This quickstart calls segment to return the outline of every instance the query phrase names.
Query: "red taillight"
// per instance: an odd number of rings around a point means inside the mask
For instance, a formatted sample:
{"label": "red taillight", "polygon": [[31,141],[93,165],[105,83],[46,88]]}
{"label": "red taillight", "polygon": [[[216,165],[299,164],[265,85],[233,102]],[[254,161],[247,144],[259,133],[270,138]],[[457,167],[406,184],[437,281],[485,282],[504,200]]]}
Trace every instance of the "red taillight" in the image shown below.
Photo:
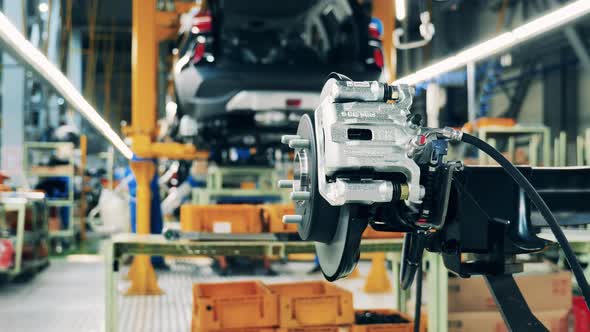
{"label": "red taillight", "polygon": [[286,106],[289,107],[300,107],[302,102],[302,100],[300,99],[287,99],[286,102]]}
{"label": "red taillight", "polygon": [[0,269],[7,269],[11,267],[13,263],[14,248],[12,243],[10,240],[6,239],[0,239]]}
{"label": "red taillight", "polygon": [[369,26],[369,36],[372,38],[376,39],[380,39],[381,38],[381,34],[379,30],[379,29],[375,23],[371,23]]}
{"label": "red taillight", "polygon": [[379,68],[383,68],[384,66],[384,62],[383,53],[378,49],[374,49],[373,52],[373,56],[375,63],[375,65],[379,67]]}
{"label": "red taillight", "polygon": [[200,62],[203,57],[205,53],[205,44],[203,43],[197,43],[197,45],[195,47],[193,57],[193,63],[197,63]]}
{"label": "red taillight", "polygon": [[202,33],[211,32],[212,28],[212,19],[210,15],[210,12],[206,11],[205,12],[199,13],[193,18],[193,28],[192,32],[195,33]]}

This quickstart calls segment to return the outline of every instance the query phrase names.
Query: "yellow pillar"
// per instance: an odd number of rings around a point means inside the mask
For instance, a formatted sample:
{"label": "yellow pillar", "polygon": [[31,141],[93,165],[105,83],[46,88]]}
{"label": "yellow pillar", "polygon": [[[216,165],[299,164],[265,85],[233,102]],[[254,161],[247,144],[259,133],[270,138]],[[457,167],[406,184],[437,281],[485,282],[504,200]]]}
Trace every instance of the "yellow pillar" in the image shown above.
{"label": "yellow pillar", "polygon": [[[136,161],[131,163],[131,168],[135,175],[137,184],[136,201],[136,232],[139,234],[150,234],[150,208],[151,192],[150,183],[155,173],[155,166],[153,162],[149,161]],[[157,278],[148,255],[136,255],[129,272],[129,278],[131,282],[131,286],[125,295],[156,295],[163,294],[157,283]]]}
{"label": "yellow pillar", "polygon": [[[157,103],[157,83],[156,79],[157,63],[156,14],[156,0],[133,0],[132,59],[132,148],[138,157],[151,157],[142,155],[139,151],[149,151],[149,147],[155,134]],[[155,164],[150,160],[131,161],[131,167],[137,181],[136,208],[136,230],[138,234],[150,234],[150,212],[151,194],[150,183],[155,173]],[[163,293],[158,286],[155,272],[148,255],[136,255],[134,259],[129,275],[131,286],[125,295],[155,295]]]}
{"label": "yellow pillar", "polygon": [[379,293],[390,292],[392,289],[392,284],[390,279],[388,273],[386,266],[386,260],[385,253],[381,252],[372,254],[372,265],[370,270],[365,284],[364,291],[368,293]]}
{"label": "yellow pillar", "polygon": [[348,279],[352,279],[361,277],[360,271],[358,265],[354,268],[354,269],[347,277]]}
{"label": "yellow pillar", "polygon": [[395,19],[394,21],[395,13],[394,0],[375,0],[371,3],[373,7],[372,11],[372,15],[382,21],[383,25],[383,31],[382,42],[386,69],[389,74],[389,81],[391,82],[396,79],[396,53],[393,47],[393,31],[395,27]]}

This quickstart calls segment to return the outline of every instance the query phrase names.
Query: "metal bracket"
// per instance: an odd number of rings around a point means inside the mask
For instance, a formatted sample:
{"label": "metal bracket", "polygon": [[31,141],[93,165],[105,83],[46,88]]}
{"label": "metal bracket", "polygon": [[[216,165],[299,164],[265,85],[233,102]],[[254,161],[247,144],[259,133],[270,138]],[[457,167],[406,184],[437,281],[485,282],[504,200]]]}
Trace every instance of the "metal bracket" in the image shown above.
{"label": "metal bracket", "polygon": [[531,311],[515,281],[511,274],[503,275],[484,275],[485,279],[509,331],[550,332],[537,318]]}

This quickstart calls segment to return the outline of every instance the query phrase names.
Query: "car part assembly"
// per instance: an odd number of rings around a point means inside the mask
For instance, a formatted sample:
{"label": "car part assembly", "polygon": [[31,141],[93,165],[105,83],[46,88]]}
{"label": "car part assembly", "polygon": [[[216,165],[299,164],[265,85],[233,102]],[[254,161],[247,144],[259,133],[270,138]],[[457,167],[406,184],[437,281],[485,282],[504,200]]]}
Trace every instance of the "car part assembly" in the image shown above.
{"label": "car part assembly", "polygon": [[[295,150],[294,179],[279,181],[279,187],[292,189],[291,198],[296,204],[296,214],[284,216],[284,222],[297,224],[301,239],[314,241],[322,272],[328,280],[336,280],[349,274],[357,263],[362,233],[369,223],[375,230],[405,232],[400,278],[402,289],[409,289],[422,263],[422,256],[425,249],[442,255],[445,266],[452,272],[462,277],[480,274],[485,277],[508,326],[515,331],[526,325],[532,331],[547,331],[529,310],[511,275],[522,271],[522,264],[515,259],[518,254],[541,252],[550,243],[536,236],[530,220],[531,208],[536,208],[546,221],[560,244],[587,301],[590,297],[590,289],[572,249],[551,212],[528,179],[555,175],[545,169],[525,167],[516,168],[492,147],[475,137],[451,128],[423,128],[421,116],[411,113],[411,88],[403,85],[390,85],[378,82],[356,82],[338,74],[331,74],[322,91],[319,105],[313,116],[306,115],[300,120],[297,135],[284,135],[281,141]],[[496,160],[500,166],[468,167],[457,161],[446,161],[448,141],[461,142],[472,145]],[[576,169],[571,175],[588,176],[590,169]],[[464,254],[471,254],[467,261]]]}

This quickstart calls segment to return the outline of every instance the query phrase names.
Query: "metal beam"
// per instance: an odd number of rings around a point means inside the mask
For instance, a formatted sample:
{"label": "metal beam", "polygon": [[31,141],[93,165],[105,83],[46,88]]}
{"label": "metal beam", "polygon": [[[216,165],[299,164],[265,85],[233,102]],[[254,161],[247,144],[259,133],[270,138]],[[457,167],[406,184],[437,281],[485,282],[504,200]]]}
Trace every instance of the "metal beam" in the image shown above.
{"label": "metal beam", "polygon": [[564,34],[566,37],[575,54],[578,59],[580,64],[586,71],[590,70],[590,56],[587,51],[586,47],[583,41],[577,32],[574,28],[570,26],[564,30]]}
{"label": "metal beam", "polygon": [[[565,36],[577,57],[584,70],[590,70],[590,57],[583,41],[573,26],[567,26],[563,32]],[[556,0],[549,0],[549,9],[556,7],[560,5]]]}

